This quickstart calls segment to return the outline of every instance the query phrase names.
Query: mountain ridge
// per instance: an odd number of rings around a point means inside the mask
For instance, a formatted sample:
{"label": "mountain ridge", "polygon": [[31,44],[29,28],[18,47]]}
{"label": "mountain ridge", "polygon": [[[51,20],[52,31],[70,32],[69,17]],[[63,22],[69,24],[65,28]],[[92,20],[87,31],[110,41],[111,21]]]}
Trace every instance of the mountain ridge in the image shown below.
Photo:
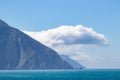
{"label": "mountain ridge", "polygon": [[69,57],[69,56],[62,54],[60,55],[62,59],[69,63],[75,70],[84,69],[86,68],[74,60]]}
{"label": "mountain ridge", "polygon": [[73,67],[68,63],[62,59],[61,58],[55,51],[51,49],[39,42],[33,39],[29,36],[25,34],[19,30],[14,28],[10,26],[6,23],[4,21],[0,20],[0,70],[4,70],[6,69],[10,70],[17,69],[73,69]]}

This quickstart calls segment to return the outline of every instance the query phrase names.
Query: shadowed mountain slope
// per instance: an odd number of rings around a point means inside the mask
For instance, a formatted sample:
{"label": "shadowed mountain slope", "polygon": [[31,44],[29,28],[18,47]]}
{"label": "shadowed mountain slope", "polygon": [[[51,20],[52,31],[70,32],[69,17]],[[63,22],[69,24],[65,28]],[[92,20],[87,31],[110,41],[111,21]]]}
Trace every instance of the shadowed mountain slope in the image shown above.
{"label": "shadowed mountain slope", "polygon": [[17,29],[14,28],[9,26],[9,25],[4,22],[5,21],[0,20],[0,70],[4,70],[6,69],[10,70],[19,69],[73,69],[73,67],[65,61],[53,50],[47,47],[39,42],[38,42],[22,32]]}
{"label": "shadowed mountain slope", "polygon": [[67,55],[62,54],[60,55],[62,59],[69,63],[74,69],[84,69],[86,68],[77,62],[68,57]]}

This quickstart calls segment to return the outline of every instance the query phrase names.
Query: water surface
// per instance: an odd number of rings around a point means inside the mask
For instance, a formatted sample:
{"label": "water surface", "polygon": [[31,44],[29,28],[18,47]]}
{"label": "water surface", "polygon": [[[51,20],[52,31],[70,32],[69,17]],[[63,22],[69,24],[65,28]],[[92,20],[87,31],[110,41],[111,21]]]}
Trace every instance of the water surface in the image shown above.
{"label": "water surface", "polygon": [[120,80],[120,69],[87,69],[83,70],[6,70],[0,71],[0,80]]}

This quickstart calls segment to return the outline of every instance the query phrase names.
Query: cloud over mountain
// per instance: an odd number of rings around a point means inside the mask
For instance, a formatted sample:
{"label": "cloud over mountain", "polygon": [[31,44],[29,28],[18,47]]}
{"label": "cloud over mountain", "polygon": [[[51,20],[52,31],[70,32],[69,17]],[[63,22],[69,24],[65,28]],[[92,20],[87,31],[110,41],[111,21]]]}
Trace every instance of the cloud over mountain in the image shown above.
{"label": "cloud over mountain", "polygon": [[100,34],[96,32],[91,28],[88,28],[81,25],[77,25],[75,26],[61,26],[57,28],[51,29],[45,31],[37,32],[24,31],[24,32],[32,37],[37,40],[51,46],[55,46],[64,45],[62,44],[67,45],[79,44],[84,45],[104,45],[102,46],[108,45],[108,41],[103,34]]}
{"label": "cloud over mountain", "polygon": [[61,26],[56,28],[43,31],[38,32],[26,31],[22,31],[38,41],[41,42],[46,45],[57,51],[59,54],[63,54],[67,55],[73,59],[79,62],[80,61],[86,60],[90,60],[91,57],[87,54],[84,52],[82,52],[83,45],[84,46],[88,46],[95,45],[100,46],[98,45],[103,46],[107,46],[109,44],[107,38],[102,34],[100,34],[96,32],[91,28],[86,27],[81,25],[71,26],[63,25],[65,26]]}

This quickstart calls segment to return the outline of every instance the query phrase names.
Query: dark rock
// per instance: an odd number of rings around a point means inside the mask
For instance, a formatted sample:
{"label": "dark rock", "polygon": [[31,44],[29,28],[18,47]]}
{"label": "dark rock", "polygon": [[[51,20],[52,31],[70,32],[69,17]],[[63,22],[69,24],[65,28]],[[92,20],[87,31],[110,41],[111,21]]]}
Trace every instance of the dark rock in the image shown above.
{"label": "dark rock", "polygon": [[6,69],[10,70],[19,69],[73,69],[73,67],[67,63],[67,62],[62,59],[61,58],[55,51],[42,44],[39,42],[38,42],[22,32],[17,29],[11,27],[7,24],[1,20],[0,21],[0,70],[4,70]]}

